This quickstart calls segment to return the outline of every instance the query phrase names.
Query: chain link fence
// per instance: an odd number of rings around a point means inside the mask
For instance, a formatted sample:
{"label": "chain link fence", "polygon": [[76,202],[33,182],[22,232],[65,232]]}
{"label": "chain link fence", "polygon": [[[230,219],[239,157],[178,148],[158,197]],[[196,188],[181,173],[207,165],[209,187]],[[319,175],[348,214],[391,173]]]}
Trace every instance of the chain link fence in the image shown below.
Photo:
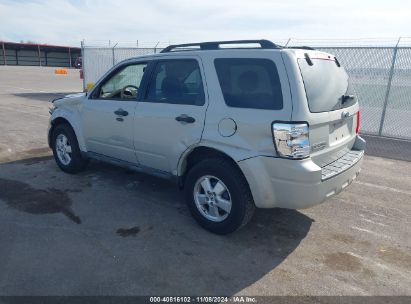
{"label": "chain link fence", "polygon": [[[411,140],[411,39],[407,38],[392,40],[320,40],[279,39],[274,41],[289,46],[312,46],[316,49],[334,54],[345,68],[350,76],[355,90],[360,102],[361,114],[361,132],[366,134],[399,139]],[[94,83],[112,66],[125,59],[159,52],[170,43],[161,43],[154,44],[150,47],[136,43],[132,45],[123,43],[100,45],[86,44],[83,40],[82,50],[84,77],[84,88],[90,83]]]}

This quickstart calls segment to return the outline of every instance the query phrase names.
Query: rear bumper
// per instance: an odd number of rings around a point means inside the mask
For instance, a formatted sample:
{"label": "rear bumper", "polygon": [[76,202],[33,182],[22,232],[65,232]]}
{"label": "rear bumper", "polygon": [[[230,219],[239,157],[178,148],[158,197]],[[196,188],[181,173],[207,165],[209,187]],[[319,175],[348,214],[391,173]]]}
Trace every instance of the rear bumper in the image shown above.
{"label": "rear bumper", "polygon": [[328,198],[340,192],[355,180],[360,171],[364,153],[365,141],[358,136],[353,148],[361,153],[355,153],[359,156],[354,160],[351,166],[346,166],[337,173],[325,179],[323,169],[314,163],[311,159],[297,160],[291,160],[279,158],[260,156],[238,162],[250,186],[256,206],[260,208],[270,208],[277,207],[293,209],[301,209],[310,207],[321,203]]}

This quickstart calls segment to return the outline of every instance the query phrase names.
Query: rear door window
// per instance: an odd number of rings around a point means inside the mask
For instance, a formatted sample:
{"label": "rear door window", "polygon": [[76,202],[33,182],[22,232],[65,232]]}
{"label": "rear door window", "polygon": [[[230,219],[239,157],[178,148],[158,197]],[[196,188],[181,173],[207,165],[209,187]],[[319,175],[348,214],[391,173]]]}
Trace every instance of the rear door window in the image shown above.
{"label": "rear door window", "polygon": [[199,66],[197,61],[193,59],[175,59],[171,60],[161,60],[157,62],[150,82],[145,101],[152,102],[176,104],[189,105],[196,105],[200,106],[204,105],[205,101],[204,89]]}
{"label": "rear door window", "polygon": [[351,106],[356,103],[356,98],[343,98],[343,95],[348,96],[354,96],[354,91],[347,73],[346,72],[343,67],[338,67],[335,61],[331,60],[317,59],[311,59],[313,64],[309,65],[306,59],[299,59],[298,62],[303,79],[309,107],[311,112],[325,112],[337,110]]}
{"label": "rear door window", "polygon": [[279,77],[276,65],[272,60],[255,58],[217,58],[214,62],[221,89],[224,97],[225,102],[229,107],[247,108],[262,109],[279,110],[283,108],[283,99]]}

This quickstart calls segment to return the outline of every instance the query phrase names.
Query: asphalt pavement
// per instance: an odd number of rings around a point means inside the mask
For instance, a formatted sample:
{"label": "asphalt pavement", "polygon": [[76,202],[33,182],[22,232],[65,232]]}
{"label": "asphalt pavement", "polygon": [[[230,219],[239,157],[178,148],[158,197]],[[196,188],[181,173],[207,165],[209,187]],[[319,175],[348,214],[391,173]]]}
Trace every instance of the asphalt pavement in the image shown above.
{"label": "asphalt pavement", "polygon": [[70,176],[60,171],[51,156],[46,137],[49,100],[64,93],[81,91],[82,85],[77,70],[70,70],[68,75],[54,75],[53,69],[36,67],[0,67],[0,295],[284,295],[411,295],[411,162],[367,155],[359,178],[344,191],[321,205],[305,210],[270,209],[257,211],[251,222],[241,230],[228,236],[218,236],[201,229],[190,216],[179,190],[172,184],[164,180],[93,161],[84,173]]}

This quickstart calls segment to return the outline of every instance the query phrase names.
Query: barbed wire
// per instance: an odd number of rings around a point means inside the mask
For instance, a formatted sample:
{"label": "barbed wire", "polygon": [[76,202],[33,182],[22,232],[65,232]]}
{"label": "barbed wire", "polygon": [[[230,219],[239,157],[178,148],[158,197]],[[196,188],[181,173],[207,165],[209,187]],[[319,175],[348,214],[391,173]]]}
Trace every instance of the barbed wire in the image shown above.
{"label": "barbed wire", "polygon": [[[292,37],[290,38],[281,38],[269,39],[272,41],[280,45],[295,46],[302,46],[325,47],[323,46],[332,47],[387,47],[402,46],[411,46],[411,37],[383,37],[361,38],[296,38]],[[161,49],[171,44],[177,44],[190,42],[192,41],[142,41],[138,40],[132,41],[97,40],[96,40],[82,40],[82,46],[89,48],[107,47],[136,48],[156,48]]]}

